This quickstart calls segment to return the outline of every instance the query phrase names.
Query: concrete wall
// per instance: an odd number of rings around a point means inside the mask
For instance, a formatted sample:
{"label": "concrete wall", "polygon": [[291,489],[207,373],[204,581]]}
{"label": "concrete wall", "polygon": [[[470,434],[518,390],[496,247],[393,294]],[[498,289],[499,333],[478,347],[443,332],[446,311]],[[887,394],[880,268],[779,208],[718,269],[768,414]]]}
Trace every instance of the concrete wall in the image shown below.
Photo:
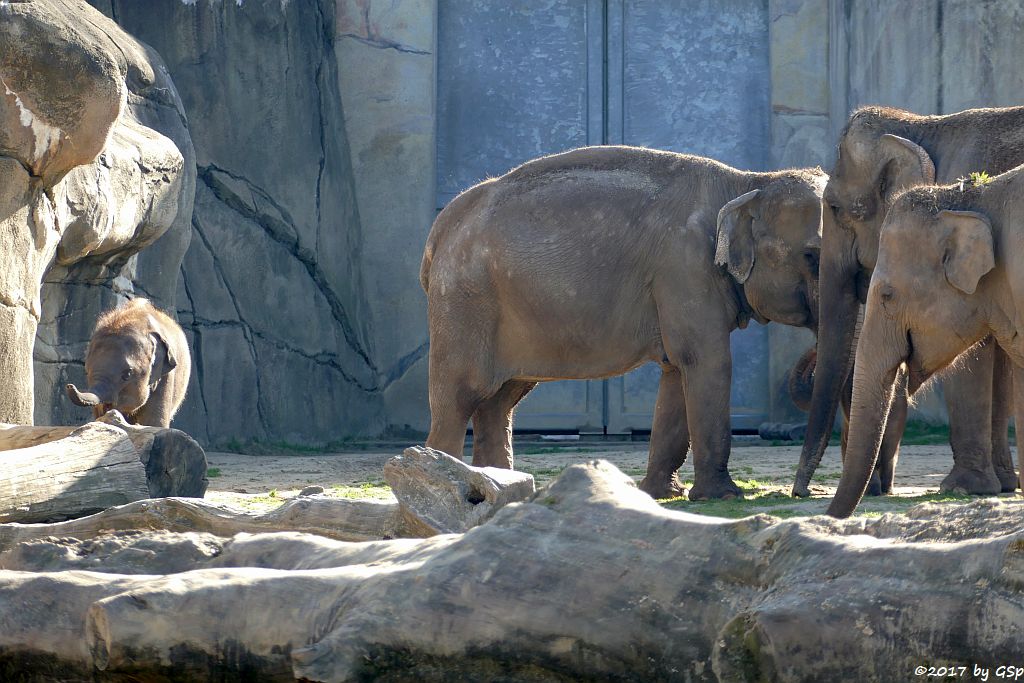
{"label": "concrete wall", "polygon": [[[315,0],[223,2],[219,0],[92,0],[95,5],[162,54],[184,101],[196,150],[199,179],[191,243],[175,287],[158,297],[176,308],[193,341],[196,373],[179,425],[208,442],[260,440],[318,442],[349,436],[427,429],[425,299],[416,280],[422,245],[435,212],[437,0]],[[765,0],[770,54],[770,103],[756,137],[769,167],[831,165],[836,137],[854,105],[879,103],[939,114],[973,106],[1015,104],[1024,99],[1024,8],[1015,0]],[[773,419],[798,419],[782,389],[792,361],[813,341],[807,332],[772,325],[769,364]],[[36,374],[42,394],[60,402],[59,382],[82,371],[71,362],[56,374],[52,365]],[[36,417],[41,423],[82,419],[61,406],[39,404]],[[731,48],[726,34],[699,46],[701,52],[726,58]],[[142,271],[161,262],[159,251],[138,261]]]}

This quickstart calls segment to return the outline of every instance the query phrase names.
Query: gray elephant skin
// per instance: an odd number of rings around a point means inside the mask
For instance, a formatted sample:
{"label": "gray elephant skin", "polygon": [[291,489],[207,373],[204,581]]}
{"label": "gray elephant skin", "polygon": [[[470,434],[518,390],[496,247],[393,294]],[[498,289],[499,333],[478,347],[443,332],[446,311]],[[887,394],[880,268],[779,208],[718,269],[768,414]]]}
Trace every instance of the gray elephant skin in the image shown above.
{"label": "gray elephant skin", "polygon": [[110,409],[118,409],[130,423],[168,428],[174,415],[184,399],[190,375],[191,362],[187,340],[182,330],[174,320],[144,299],[136,299],[101,316],[90,341],[85,363],[89,392],[83,393],[73,384],[67,384],[68,397],[79,406],[92,407],[97,419]]}
{"label": "gray elephant skin", "polygon": [[639,148],[607,146],[580,149],[535,160],[463,192],[440,213],[427,240],[420,277],[428,298],[430,431],[425,444],[460,458],[469,419],[473,421],[473,465],[512,468],[512,413],[516,404],[540,381],[611,377],[653,360],[662,367],[646,477],[640,487],[656,498],[683,494],[676,472],[692,445],[696,480],[688,495],[693,499],[741,495],[727,470],[730,442],[731,331],[752,319],[814,328],[820,235],[820,198],[827,178],[819,168],[760,173],[740,171],[705,158]]}
{"label": "gray elephant skin", "polygon": [[[876,264],[880,230],[888,205],[902,189],[932,182],[951,183],[970,172],[985,171],[994,176],[1024,162],[1024,107],[970,110],[944,116],[921,116],[895,109],[869,107],[854,112],[840,138],[837,160],[825,191],[821,265],[821,311],[818,334],[818,350],[808,428],[793,492],[797,496],[809,496],[808,485],[827,445],[838,405],[842,399],[847,416],[851,374],[858,318]],[[991,343],[974,349],[957,370],[947,373],[942,382],[949,415],[954,467],[940,484],[940,490],[984,494],[1015,490],[1017,481],[1007,439],[1011,371],[1004,353]],[[905,391],[898,389],[871,486],[871,493],[890,493],[907,410]]]}
{"label": "gray elephant skin", "polygon": [[828,513],[842,518],[851,514],[860,500],[878,452],[898,375],[906,367],[908,391],[913,393],[939,371],[951,365],[965,351],[991,336],[1013,365],[1013,395],[1018,425],[1024,422],[1024,264],[1019,257],[1024,248],[1024,167],[1018,167],[983,186],[916,187],[897,197],[882,226],[876,269],[868,292],[865,318],[858,344],[854,378],[848,455],[837,492]]}

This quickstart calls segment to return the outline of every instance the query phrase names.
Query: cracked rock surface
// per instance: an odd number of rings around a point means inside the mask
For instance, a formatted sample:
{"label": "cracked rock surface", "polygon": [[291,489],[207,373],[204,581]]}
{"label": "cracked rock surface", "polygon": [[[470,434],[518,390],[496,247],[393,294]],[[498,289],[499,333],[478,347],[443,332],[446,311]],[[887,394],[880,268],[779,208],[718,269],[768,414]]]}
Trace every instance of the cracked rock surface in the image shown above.
{"label": "cracked rock surface", "polygon": [[[174,533],[159,529],[35,538],[13,529],[0,557],[0,674],[17,669],[47,680],[206,679],[213,675],[234,679],[336,681],[365,680],[884,681],[911,680],[918,665],[996,667],[1019,659],[1024,626],[1022,502],[978,501],[959,506],[922,505],[909,516],[843,520],[822,517],[784,521],[764,515],[738,520],[717,519],[663,509],[610,464],[598,461],[571,467],[527,501],[503,507],[491,520],[463,534],[354,544],[302,533]],[[45,610],[18,609],[25,604],[45,605]]]}
{"label": "cracked rock surface", "polygon": [[333,0],[290,2],[182,2],[178,0],[91,0],[92,4],[132,34],[152,44],[165,59],[193,128],[197,179],[190,245],[179,272],[167,282],[176,290],[177,315],[192,344],[194,372],[186,400],[174,423],[206,444],[255,441],[317,442],[352,433],[379,434],[386,425],[382,393],[425,353],[425,346],[393,364],[379,361],[374,350],[370,307],[364,288],[361,255],[363,236],[357,205],[335,52],[336,4]]}
{"label": "cracked rock surface", "polygon": [[[0,3],[0,422],[31,424],[34,405],[50,406],[53,374],[62,372],[61,341],[79,335],[86,340],[97,315],[113,298],[92,289],[112,292],[111,283],[140,250],[179,228],[174,239],[179,240],[178,262],[189,236],[180,229],[190,217],[194,180],[191,146],[175,90],[158,56],[81,0],[27,0]],[[32,357],[37,328],[42,342],[36,345],[41,391],[34,392]],[[175,269],[173,254],[165,251],[165,260]]]}

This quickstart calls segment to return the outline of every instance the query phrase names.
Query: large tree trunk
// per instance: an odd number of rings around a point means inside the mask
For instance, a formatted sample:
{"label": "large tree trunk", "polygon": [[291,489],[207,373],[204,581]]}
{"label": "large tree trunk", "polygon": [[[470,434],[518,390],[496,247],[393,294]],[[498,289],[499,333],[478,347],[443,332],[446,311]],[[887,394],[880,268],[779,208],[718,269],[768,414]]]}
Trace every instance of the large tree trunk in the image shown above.
{"label": "large tree trunk", "polygon": [[186,434],[177,430],[129,425],[117,413],[110,413],[100,422],[89,423],[81,427],[39,427],[0,424],[0,522],[41,522],[80,517],[111,507],[142,499],[169,496],[203,497],[207,486],[205,454],[200,446]]}
{"label": "large tree trunk", "polygon": [[1020,593],[1021,551],[1020,503],[985,501],[962,507],[920,506],[911,515],[842,521],[822,517],[786,522],[762,516],[740,520],[716,520],[663,509],[606,462],[574,466],[528,502],[504,508],[489,521],[467,533],[372,543],[345,543],[303,534],[214,535],[118,532],[80,542],[65,536],[18,543],[0,554],[5,570],[0,572],[0,677],[16,680],[354,680],[663,680],[726,681],[910,680],[920,664],[994,667],[1018,660],[1024,629],[1024,598]]}

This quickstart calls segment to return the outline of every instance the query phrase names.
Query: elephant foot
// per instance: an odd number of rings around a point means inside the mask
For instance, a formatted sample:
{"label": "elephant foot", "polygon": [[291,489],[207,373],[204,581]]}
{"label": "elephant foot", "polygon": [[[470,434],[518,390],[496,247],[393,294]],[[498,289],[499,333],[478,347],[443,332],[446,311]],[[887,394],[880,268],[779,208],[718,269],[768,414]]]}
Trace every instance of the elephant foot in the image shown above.
{"label": "elephant foot", "polygon": [[1017,472],[1011,468],[1009,470],[997,467],[994,471],[1001,485],[1001,493],[1007,493],[1014,492],[1018,487],[1019,482]]}
{"label": "elephant foot", "polygon": [[687,494],[686,489],[675,473],[668,475],[653,475],[648,473],[638,485],[639,489],[656,499],[661,499],[681,497]]}
{"label": "elephant foot", "polygon": [[952,471],[944,478],[938,490],[943,493],[950,492],[983,495],[997,494],[1003,490],[1003,485],[992,468],[981,470],[973,470],[954,465]]}
{"label": "elephant foot", "polygon": [[694,486],[690,490],[688,496],[691,501],[715,499],[743,499],[743,494],[740,488],[734,483],[729,475],[725,474],[713,478],[697,476]]}
{"label": "elephant foot", "polygon": [[800,481],[799,480],[794,483],[791,493],[792,497],[803,498],[811,497],[811,491],[810,493],[808,482]]}

